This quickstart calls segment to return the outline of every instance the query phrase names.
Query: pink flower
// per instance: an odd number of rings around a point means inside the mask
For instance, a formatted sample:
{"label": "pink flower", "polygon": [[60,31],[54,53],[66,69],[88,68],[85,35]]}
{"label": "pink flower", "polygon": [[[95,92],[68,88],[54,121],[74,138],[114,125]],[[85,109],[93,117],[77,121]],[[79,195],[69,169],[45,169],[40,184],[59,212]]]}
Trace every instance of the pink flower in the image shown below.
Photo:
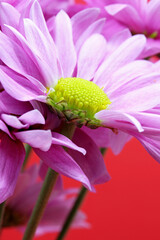
{"label": "pink flower", "polygon": [[106,2],[106,6],[105,8],[107,12],[111,16],[120,23],[129,28],[134,34],[141,33],[145,34],[147,37],[147,43],[146,48],[142,56],[145,57],[153,55],[159,53],[160,49],[160,32],[159,19],[160,1],[154,0],[149,1],[145,0],[141,1],[129,0],[130,1],[124,0],[114,0],[110,2],[111,3]]}
{"label": "pink flower", "polygon": [[[43,126],[44,131],[50,133],[50,143],[45,155],[43,148],[39,149],[35,145],[36,143],[32,137],[33,144],[27,142],[25,138],[19,139],[23,142],[28,143],[33,147],[36,152],[45,163],[56,171],[67,176],[75,179],[83,183],[89,190],[94,190],[93,185],[97,182],[102,183],[108,181],[110,177],[107,171],[102,157],[97,146],[95,149],[95,153],[96,157],[93,159],[91,155],[87,154],[85,158],[86,162],[85,166],[80,162],[70,156],[61,146],[65,146],[81,152],[83,156],[86,152],[85,150],[79,147],[66,137],[59,133],[53,131],[61,122],[56,117],[54,112],[51,113],[50,109],[46,103],[47,89],[49,82],[52,84],[52,80],[60,73],[57,67],[57,56],[55,51],[56,47],[52,38],[47,29],[39,4],[35,1],[34,3],[25,14],[34,15],[35,20],[47,37],[43,36],[43,33],[40,31],[32,20],[28,18],[20,18],[20,14],[14,8],[7,4],[1,4],[2,7],[6,6],[7,15],[13,16],[12,20],[4,16],[4,18],[7,22],[12,24],[15,28],[4,26],[2,28],[6,35],[1,32],[1,39],[4,44],[4,37],[10,46],[6,52],[1,55],[3,63],[7,65],[3,57],[8,59],[12,66],[8,68],[4,65],[1,65],[1,72],[3,74],[3,80],[10,79],[9,84],[6,82],[12,93],[16,99],[23,102],[30,101],[33,107],[38,110],[44,117],[46,121]],[[45,45],[40,47],[44,55],[41,59],[41,54],[36,46],[32,45],[33,49],[30,48],[30,43],[27,42],[21,33],[17,31],[19,25],[19,21],[28,21],[32,23],[42,38],[39,43],[41,44],[44,40]],[[76,56],[71,43],[71,50],[67,53],[75,59]],[[100,31],[101,27],[103,23],[99,22],[99,28],[97,25],[93,27],[93,31]],[[69,67],[68,72],[72,71],[73,63],[68,61],[66,68]],[[67,15],[62,13],[63,19],[69,21]],[[39,137],[44,139],[38,143],[42,145],[45,140],[45,137],[41,136]],[[16,137],[23,135],[23,131],[16,133]],[[17,79],[15,83],[20,87],[18,90],[14,83],[14,76]],[[80,45],[83,43],[86,37],[82,36]],[[70,23],[68,23],[69,34],[71,34],[70,29]],[[94,10],[93,15],[98,14]],[[68,42],[68,43],[70,48],[70,38]],[[88,28],[88,22],[85,27]],[[21,97],[18,95],[21,91]],[[11,31],[15,32],[15,36]],[[17,49],[13,49],[15,45]],[[77,24],[78,20],[74,23]],[[9,30],[8,27],[10,28],[13,30]],[[7,93],[9,91],[5,89]],[[11,51],[9,54],[8,50]]]}
{"label": "pink flower", "polygon": [[[26,223],[27,223],[29,218],[37,199],[39,192],[41,188],[42,182],[38,182],[37,180],[39,168],[36,166],[32,166],[30,169],[19,175],[15,191],[12,197],[8,199],[6,205],[6,209],[4,219],[3,227],[17,226],[20,230],[24,231]],[[75,200],[75,196],[74,196],[78,189],[66,189],[65,191],[61,185],[61,179],[58,179],[57,183],[53,192],[50,197],[43,216],[39,225],[36,232],[36,235],[41,235],[50,232],[55,232],[60,230],[69,212],[72,205]],[[88,228],[89,224],[86,221],[86,216],[82,211],[78,211],[78,213],[73,221],[72,228]]]}
{"label": "pink flower", "polygon": [[[97,145],[109,146],[113,147],[115,152],[118,153],[131,136],[135,136],[145,147],[150,154],[159,161],[159,112],[156,110],[159,104],[160,85],[159,81],[160,77],[160,73],[155,70],[154,64],[147,61],[140,61],[136,60],[143,50],[147,41],[143,35],[138,35],[128,38],[108,53],[108,45],[103,35],[100,34],[103,27],[104,19],[95,20],[98,13],[96,9],[87,9],[79,13],[70,19],[66,13],[61,11],[57,14],[53,22],[54,27],[50,35],[39,4],[35,1],[32,5],[28,7],[21,17],[18,12],[14,18],[14,14],[10,8],[7,9],[16,21],[9,21],[7,25],[2,26],[4,33],[0,32],[0,57],[6,66],[1,66],[0,71],[1,82],[6,92],[19,101],[26,102],[30,101],[35,103],[35,108],[43,106],[52,115],[57,111],[62,116],[70,121],[74,120],[85,125],[81,129],[77,128],[73,137],[73,142],[77,145],[87,150],[87,154],[83,155],[70,149],[66,153],[61,147],[52,145],[49,150],[45,152],[36,148],[36,152],[46,164],[58,172],[81,181],[84,185],[93,190],[93,185],[105,182],[109,180],[109,176],[105,168],[104,162]],[[63,139],[63,145],[69,141],[66,137],[60,135],[57,129],[57,133],[52,133],[55,142],[60,143]],[[67,92],[63,87],[63,80],[67,82]],[[92,129],[86,130],[87,126],[98,127],[97,130]],[[101,103],[101,97],[96,100],[99,93],[105,101]],[[66,105],[61,104],[61,97],[64,101]],[[85,85],[90,86],[85,90]],[[60,119],[61,124],[64,121]],[[72,93],[74,97],[71,99]],[[75,97],[76,93],[79,97]],[[54,113],[49,109],[53,109]],[[3,20],[5,23],[5,16]],[[93,93],[91,90],[93,86]],[[68,145],[70,146],[71,140]]]}

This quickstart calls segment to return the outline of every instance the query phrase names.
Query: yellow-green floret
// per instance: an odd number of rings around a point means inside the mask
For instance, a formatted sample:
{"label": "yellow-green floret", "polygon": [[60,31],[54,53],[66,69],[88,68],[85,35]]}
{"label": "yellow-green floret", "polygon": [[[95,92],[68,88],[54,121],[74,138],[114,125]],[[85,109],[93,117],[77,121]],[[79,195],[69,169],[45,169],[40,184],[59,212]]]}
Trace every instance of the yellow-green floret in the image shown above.
{"label": "yellow-green floret", "polygon": [[98,112],[107,108],[107,106],[111,103],[109,99],[102,89],[100,88],[94,83],[90,81],[79,78],[61,78],[58,82],[54,89],[49,92],[48,97],[52,106],[57,108],[60,110],[65,111],[69,110],[73,112],[78,111],[79,111],[79,115],[89,119],[94,119],[94,115]]}

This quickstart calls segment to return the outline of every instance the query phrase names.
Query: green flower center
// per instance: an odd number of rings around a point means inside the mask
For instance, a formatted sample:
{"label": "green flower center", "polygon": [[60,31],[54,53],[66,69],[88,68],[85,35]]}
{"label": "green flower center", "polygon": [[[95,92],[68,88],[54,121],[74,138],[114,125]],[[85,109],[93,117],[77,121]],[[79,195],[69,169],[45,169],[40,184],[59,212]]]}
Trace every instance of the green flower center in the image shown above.
{"label": "green flower center", "polygon": [[93,120],[94,118],[95,113],[96,113],[107,108],[109,104],[111,104],[110,100],[109,99],[102,89],[100,88],[94,83],[90,81],[79,78],[61,78],[58,82],[54,89],[55,90],[49,90],[48,98],[49,104],[53,106],[55,108],[63,112],[67,112],[67,114],[72,114],[70,113],[77,114],[75,115],[84,119],[88,119]]}

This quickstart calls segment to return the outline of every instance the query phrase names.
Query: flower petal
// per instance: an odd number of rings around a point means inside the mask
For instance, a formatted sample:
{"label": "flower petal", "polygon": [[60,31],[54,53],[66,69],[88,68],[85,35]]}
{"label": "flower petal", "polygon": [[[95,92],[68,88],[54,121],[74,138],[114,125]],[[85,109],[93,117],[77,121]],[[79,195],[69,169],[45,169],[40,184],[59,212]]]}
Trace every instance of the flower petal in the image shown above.
{"label": "flower petal", "polygon": [[63,135],[55,132],[53,132],[52,135],[52,143],[55,144],[64,146],[80,152],[84,155],[86,154],[86,150],[83,148],[79,147],[75,144],[69,139]]}
{"label": "flower petal", "polygon": [[25,124],[33,125],[36,124],[45,124],[45,120],[42,114],[36,109],[33,110],[28,112],[27,112],[20,116],[19,119],[21,121]]}
{"label": "flower petal", "polygon": [[76,129],[75,133],[73,137],[73,142],[75,142],[75,144],[79,145],[87,150],[87,152],[85,156],[76,151],[74,151],[70,149],[68,149],[68,153],[74,158],[77,163],[81,168],[84,172],[93,186],[95,184],[100,184],[106,182],[110,180],[110,177],[106,169],[104,161],[99,149],[96,144],[86,133],[79,129]]}
{"label": "flower petal", "polygon": [[55,19],[55,40],[57,48],[59,58],[61,67],[62,67],[63,73],[63,77],[65,77],[72,76],[76,63],[76,55],[75,48],[73,43],[73,39],[72,30],[71,21],[67,14],[63,11],[60,11],[57,15]]}
{"label": "flower petal", "polygon": [[95,34],[88,38],[82,46],[79,53],[78,62],[78,68],[77,77],[79,77],[87,80],[91,80],[93,77],[95,72],[99,66],[101,62],[104,58],[106,54],[107,46],[105,38],[101,35],[99,34]]}
{"label": "flower petal", "polygon": [[113,73],[119,68],[132,61],[136,59],[139,55],[143,49],[145,45],[146,41],[145,37],[142,35],[136,35],[128,39],[115,50],[101,65],[97,71],[94,78],[94,83],[95,83],[100,87],[107,87],[107,83],[108,84]]}
{"label": "flower petal", "polygon": [[132,130],[132,129],[137,131],[138,130],[139,132],[143,132],[143,129],[140,123],[136,118],[129,114],[121,112],[121,111],[103,110],[95,114],[95,118],[99,119],[104,126],[113,129],[118,129],[128,131]]}
{"label": "flower petal", "polygon": [[10,38],[5,35],[1,32],[0,33],[0,59],[8,66],[15,71],[23,75],[27,74],[32,76],[38,79],[41,78],[41,77],[38,70],[34,63],[30,58],[28,55],[20,45],[19,45]]}
{"label": "flower petal", "polygon": [[[135,31],[136,32],[143,32],[144,23],[140,17],[138,13],[134,7],[128,4],[112,4],[105,7],[105,8],[108,14],[109,14],[115,18],[117,20],[118,20],[124,24],[129,26],[130,29]],[[127,23],[126,21],[127,18]]]}
{"label": "flower petal", "polygon": [[88,38],[93,34],[97,33],[101,33],[105,23],[106,19],[104,17],[103,19],[99,19],[89,26],[86,30],[86,31],[83,32],[75,44],[76,52],[78,53],[81,47],[86,40]]}
{"label": "flower petal", "polygon": [[49,33],[45,19],[43,15],[43,13],[40,5],[38,1],[34,1],[31,7],[29,15],[30,18],[37,26],[46,37],[47,38],[51,41],[49,42],[52,42],[52,39]]}
{"label": "flower petal", "polygon": [[36,154],[51,168],[57,172],[66,176],[74,179],[81,182],[90,190],[92,190],[92,188],[89,181],[87,177],[80,167],[76,162],[64,149],[59,146],[55,146],[53,144],[50,149],[46,152],[42,152],[41,150],[37,149],[35,149]]}
{"label": "flower petal", "polygon": [[15,132],[14,134],[16,137],[18,139],[25,143],[26,143],[35,148],[38,148],[42,150],[43,151],[48,151],[51,145],[52,138],[50,130],[27,130],[29,131]]}
{"label": "flower petal", "polygon": [[119,130],[117,133],[113,132],[111,129],[105,128],[100,127],[96,129],[91,129],[87,127],[82,127],[83,131],[89,135],[99,148],[106,148],[110,147],[115,155],[119,154],[123,148],[126,143],[130,140],[131,136],[128,134]]}
{"label": "flower petal", "polygon": [[38,28],[30,19],[24,19],[24,26],[25,36],[28,43],[31,47],[32,50],[37,57],[46,63],[47,66],[48,64],[47,70],[49,73],[50,77],[47,79],[46,80],[46,86],[52,86],[53,84],[53,80],[58,79],[58,71],[57,62],[56,49],[54,43],[50,44],[49,40],[45,37],[45,36]]}
{"label": "flower petal", "polygon": [[135,136],[141,143],[149,154],[159,163],[160,163],[160,148],[159,141],[160,143],[160,138],[159,135],[157,140],[153,139],[152,138],[151,136],[147,137],[142,135],[135,135]]}
{"label": "flower petal", "polygon": [[4,122],[9,126],[14,128],[19,129],[25,128],[29,126],[28,124],[24,124],[20,122],[16,116],[5,114],[1,114],[1,117]]}
{"label": "flower petal", "polygon": [[13,194],[15,187],[18,175],[20,171],[25,155],[25,151],[23,145],[20,141],[14,141],[9,138],[6,134],[2,133],[0,133],[1,142],[0,143],[0,157],[1,161],[0,162],[0,204]]}
{"label": "flower petal", "polygon": [[0,68],[0,72],[1,82],[6,92],[14,98],[21,101],[29,101],[35,99],[40,99],[45,102],[46,96],[42,96],[45,94],[39,88],[27,79],[19,75],[17,75],[13,72],[10,70],[6,68],[1,66]]}
{"label": "flower petal", "polygon": [[154,68],[154,63],[153,65],[150,61],[142,60],[138,60],[131,62],[122,67],[115,72],[113,73],[112,78],[111,78],[109,83],[105,89],[106,92],[108,96],[119,96],[120,92],[122,95],[126,92],[128,92],[129,85],[132,90],[137,89],[140,87],[153,83],[153,79],[156,77],[157,80],[159,76],[160,75],[153,75],[153,77],[152,81],[149,81],[148,75],[149,75],[151,79],[151,72],[155,71]]}
{"label": "flower petal", "polygon": [[6,125],[1,119],[0,122],[0,130],[1,130],[10,136],[10,138],[14,139],[12,135],[10,134],[9,130]]}
{"label": "flower petal", "polygon": [[112,103],[112,109],[115,110],[119,110],[127,112],[144,111],[145,111],[154,107],[158,105],[159,104],[160,88],[160,84],[158,83],[154,83],[156,84],[151,84],[148,86],[131,91],[130,92],[128,88],[128,93],[122,95],[113,102]]}
{"label": "flower petal", "polygon": [[24,102],[18,101],[10,96],[6,91],[2,91],[4,92],[0,92],[0,112],[12,114],[19,115],[23,114],[23,113],[28,111],[32,109],[32,107],[29,102]]}
{"label": "flower petal", "polygon": [[12,5],[5,2],[1,2],[0,5],[0,24],[2,31],[6,34],[7,34],[6,29],[3,24],[7,24],[12,26],[16,28],[18,26],[19,22],[20,14],[17,10],[17,9],[12,6]]}
{"label": "flower petal", "polygon": [[88,8],[86,9],[81,11],[74,15],[71,19],[73,31],[73,37],[75,44],[77,41],[81,36],[84,31],[97,19],[100,12],[101,11],[97,8]]}

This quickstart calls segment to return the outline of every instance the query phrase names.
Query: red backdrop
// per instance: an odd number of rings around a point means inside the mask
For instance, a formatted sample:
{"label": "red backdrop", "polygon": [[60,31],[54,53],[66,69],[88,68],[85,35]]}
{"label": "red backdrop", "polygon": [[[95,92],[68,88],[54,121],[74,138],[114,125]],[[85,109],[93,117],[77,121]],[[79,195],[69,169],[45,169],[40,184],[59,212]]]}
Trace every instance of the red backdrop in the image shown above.
{"label": "red backdrop", "polygon": [[[150,240],[159,240],[160,238],[160,165],[148,155],[139,142],[134,139],[129,142],[124,148],[120,155],[114,156],[110,150],[105,157],[106,164],[109,172],[112,178],[108,183],[98,186],[96,194],[89,193],[82,207],[82,209],[88,214],[88,220],[92,225],[91,229],[70,230],[65,240],[81,239],[86,240],[95,240],[99,239],[104,240],[143,240],[141,239]],[[3,231],[1,240],[20,240],[22,237],[21,233],[15,229],[8,229]],[[35,238],[35,240],[53,240],[56,234],[48,234],[44,236]],[[65,185],[67,186],[80,185],[79,184],[68,179],[65,179]]]}

